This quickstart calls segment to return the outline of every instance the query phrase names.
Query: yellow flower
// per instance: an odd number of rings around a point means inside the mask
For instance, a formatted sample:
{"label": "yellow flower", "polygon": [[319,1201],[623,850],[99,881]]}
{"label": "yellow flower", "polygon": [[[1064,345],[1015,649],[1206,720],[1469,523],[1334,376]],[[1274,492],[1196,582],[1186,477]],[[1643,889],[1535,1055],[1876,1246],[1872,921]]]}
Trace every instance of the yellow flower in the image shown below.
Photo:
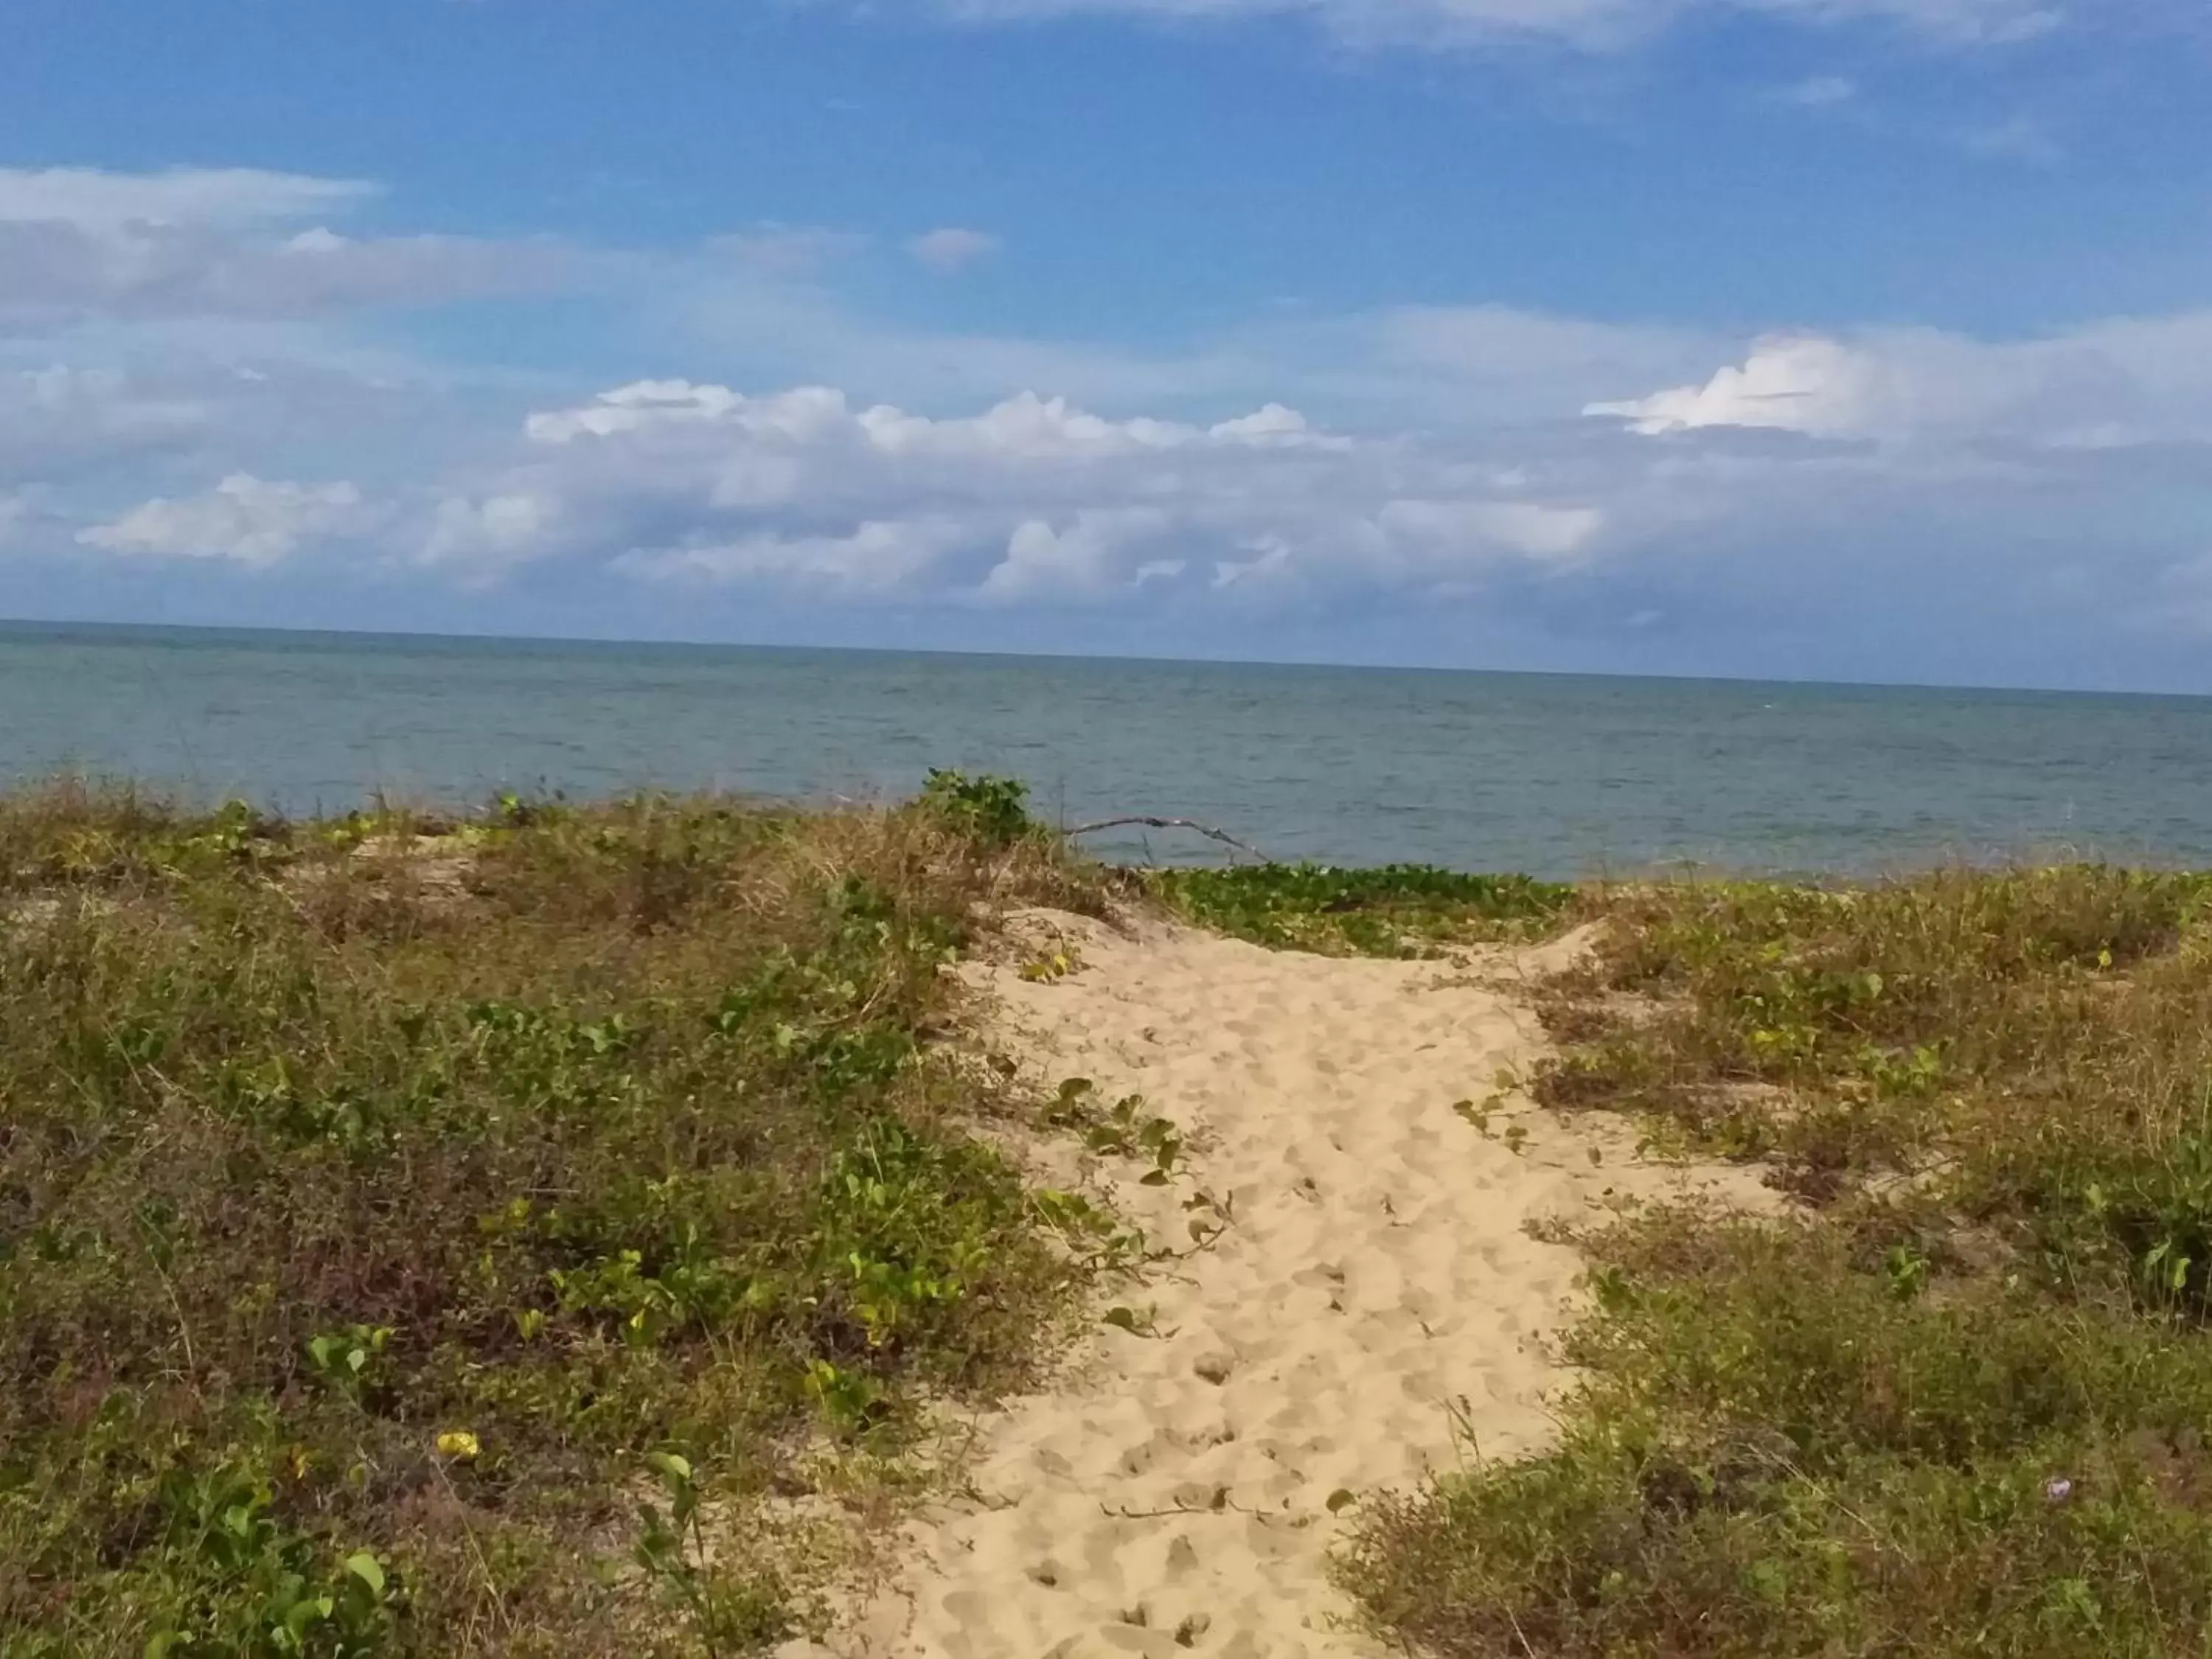
{"label": "yellow flower", "polygon": [[466,1431],[449,1431],[438,1434],[435,1443],[439,1454],[464,1462],[477,1457],[481,1449],[478,1438],[473,1432]]}

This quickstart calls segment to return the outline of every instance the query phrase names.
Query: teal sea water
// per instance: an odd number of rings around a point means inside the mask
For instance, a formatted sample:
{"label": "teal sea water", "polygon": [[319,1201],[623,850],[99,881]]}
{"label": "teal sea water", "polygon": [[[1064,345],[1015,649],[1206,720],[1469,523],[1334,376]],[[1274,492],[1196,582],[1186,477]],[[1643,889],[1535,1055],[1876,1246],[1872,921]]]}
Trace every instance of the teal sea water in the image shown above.
{"label": "teal sea water", "polygon": [[[932,765],[1012,774],[1029,781],[1042,812],[1067,823],[1129,811],[1192,817],[1222,826],[1277,857],[1347,863],[1406,860],[1572,877],[1686,860],[1741,872],[1888,871],[1942,860],[2078,854],[2212,867],[2212,699],[1211,664],[16,624],[0,629],[0,778],[10,783],[62,771],[131,777],[199,798],[239,796],[293,811],[356,806],[380,789],[423,803],[477,803],[506,788],[598,795],[642,787],[726,788],[780,796],[883,798],[911,792]],[[1211,843],[1158,834],[1096,838],[1100,852],[1165,861],[1208,857]]]}

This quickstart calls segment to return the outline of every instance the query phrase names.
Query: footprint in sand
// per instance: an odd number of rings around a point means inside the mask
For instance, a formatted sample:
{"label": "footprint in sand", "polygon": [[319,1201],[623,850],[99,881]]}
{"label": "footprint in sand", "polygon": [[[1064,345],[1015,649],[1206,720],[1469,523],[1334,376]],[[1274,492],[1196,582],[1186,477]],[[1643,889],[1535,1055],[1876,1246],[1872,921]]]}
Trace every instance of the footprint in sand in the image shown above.
{"label": "footprint in sand", "polygon": [[[1328,1553],[1351,1518],[1330,1509],[1331,1494],[1409,1485],[1462,1455],[1455,1423],[1490,1456],[1514,1456],[1547,1442],[1545,1397],[1559,1378],[1547,1355],[1581,1264],[1570,1249],[1529,1237],[1526,1222],[1622,1192],[1663,1193],[1677,1178],[1659,1170],[1522,1156],[1455,1115],[1469,1084],[1540,1058],[1539,1031],[1495,971],[1443,982],[1435,965],[1276,953],[1186,929],[1152,926],[1127,935],[1079,917],[1049,919],[1081,951],[1084,974],[1044,988],[1000,969],[969,969],[1000,1008],[999,1045],[1027,1055],[1042,1079],[1091,1075],[1109,1095],[1137,1085],[1125,1055],[1145,1054],[1144,1095],[1187,1134],[1188,1182],[1163,1189],[1117,1182],[1116,1202],[1154,1237],[1180,1237],[1189,1187],[1236,1194],[1233,1224],[1219,1241],[1146,1289],[1161,1339],[1103,1331],[1055,1389],[1019,1401],[985,1423],[975,1484],[1012,1500],[985,1510],[934,1514],[914,1527],[900,1582],[832,1648],[850,1659],[1090,1659],[1123,1653],[1247,1659],[1380,1659],[1391,1650],[1359,1632],[1327,1574]],[[1569,1137],[1529,1118],[1532,1143]],[[1500,950],[1481,966],[1522,966]]]}

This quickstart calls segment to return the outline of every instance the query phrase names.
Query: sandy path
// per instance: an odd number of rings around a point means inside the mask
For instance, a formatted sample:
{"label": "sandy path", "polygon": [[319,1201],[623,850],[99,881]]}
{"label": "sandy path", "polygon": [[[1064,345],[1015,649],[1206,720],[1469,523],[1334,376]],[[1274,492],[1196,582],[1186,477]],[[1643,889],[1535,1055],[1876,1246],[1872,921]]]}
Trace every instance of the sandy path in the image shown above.
{"label": "sandy path", "polygon": [[1575,1252],[1528,1237],[1531,1218],[1582,1210],[1625,1185],[1648,1194],[1675,1178],[1638,1167],[1617,1125],[1564,1127],[1531,1109],[1518,1152],[1504,1143],[1502,1114],[1486,1138],[1453,1109],[1544,1052],[1542,1034],[1510,982],[1532,960],[1501,951],[1479,960],[1480,985],[1462,968],[1281,954],[1178,928],[1125,937],[1077,918],[1050,919],[1078,942],[1081,971],[1054,984],[1028,984],[1006,968],[973,969],[1001,1004],[1004,1042],[1030,1057],[1043,1079],[1091,1076],[1109,1098],[1132,1090],[1191,1135],[1190,1176],[1165,1189],[1139,1185],[1142,1165],[1113,1159],[1094,1173],[1154,1241],[1183,1243],[1194,1188],[1231,1200],[1234,1224],[1217,1246],[1114,1297],[1156,1312],[1157,1338],[1103,1327],[1058,1387],[983,1420],[974,1502],[933,1515],[915,1529],[903,1579],[838,1646],[845,1653],[959,1659],[1091,1659],[1091,1656],[1212,1654],[1231,1659],[1382,1654],[1382,1647],[1344,1628],[1345,1606],[1326,1579],[1326,1555],[1344,1522],[1327,1508],[1333,1492],[1405,1485],[1459,1458],[1469,1434],[1486,1456],[1522,1454],[1547,1441],[1546,1391],[1559,1379],[1546,1352],[1582,1266]]}

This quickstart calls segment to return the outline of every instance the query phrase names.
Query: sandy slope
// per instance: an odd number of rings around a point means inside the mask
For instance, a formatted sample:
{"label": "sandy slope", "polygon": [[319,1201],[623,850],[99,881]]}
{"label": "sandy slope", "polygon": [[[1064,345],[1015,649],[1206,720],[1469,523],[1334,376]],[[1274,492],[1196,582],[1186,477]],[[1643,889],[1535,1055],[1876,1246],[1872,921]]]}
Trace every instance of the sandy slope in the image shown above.
{"label": "sandy slope", "polygon": [[[1027,984],[1006,967],[974,970],[1000,1001],[1003,1042],[1025,1054],[1045,1080],[1085,1074],[1111,1096],[1133,1090],[1191,1134],[1190,1176],[1165,1189],[1137,1184],[1141,1165],[1111,1159],[1095,1173],[1155,1240],[1183,1242],[1194,1188],[1231,1200],[1234,1224],[1217,1245],[1117,1299],[1156,1309],[1157,1338],[1103,1327],[1058,1387],[984,1420],[975,1502],[937,1512],[915,1528],[903,1578],[837,1646],[845,1654],[1018,1659],[1194,1652],[1248,1659],[1383,1652],[1343,1625],[1347,1609],[1326,1580],[1325,1555],[1344,1522],[1327,1507],[1332,1493],[1407,1484],[1468,1453],[1510,1457],[1546,1440],[1545,1391],[1559,1380],[1543,1340],[1559,1327],[1581,1264],[1573,1251],[1527,1236],[1532,1217],[1580,1211],[1622,1188],[1648,1195],[1678,1178],[1636,1165],[1624,1131],[1599,1121],[1569,1127],[1535,1110],[1496,1117],[1486,1138],[1453,1105],[1491,1095],[1498,1073],[1542,1054],[1542,1035],[1513,986],[1538,963],[1502,951],[1464,966],[1321,959],[1159,927],[1127,936],[1074,917],[1033,918],[1077,942],[1081,971],[1054,984]],[[1517,1120],[1528,1133],[1517,1152],[1501,1133]]]}

